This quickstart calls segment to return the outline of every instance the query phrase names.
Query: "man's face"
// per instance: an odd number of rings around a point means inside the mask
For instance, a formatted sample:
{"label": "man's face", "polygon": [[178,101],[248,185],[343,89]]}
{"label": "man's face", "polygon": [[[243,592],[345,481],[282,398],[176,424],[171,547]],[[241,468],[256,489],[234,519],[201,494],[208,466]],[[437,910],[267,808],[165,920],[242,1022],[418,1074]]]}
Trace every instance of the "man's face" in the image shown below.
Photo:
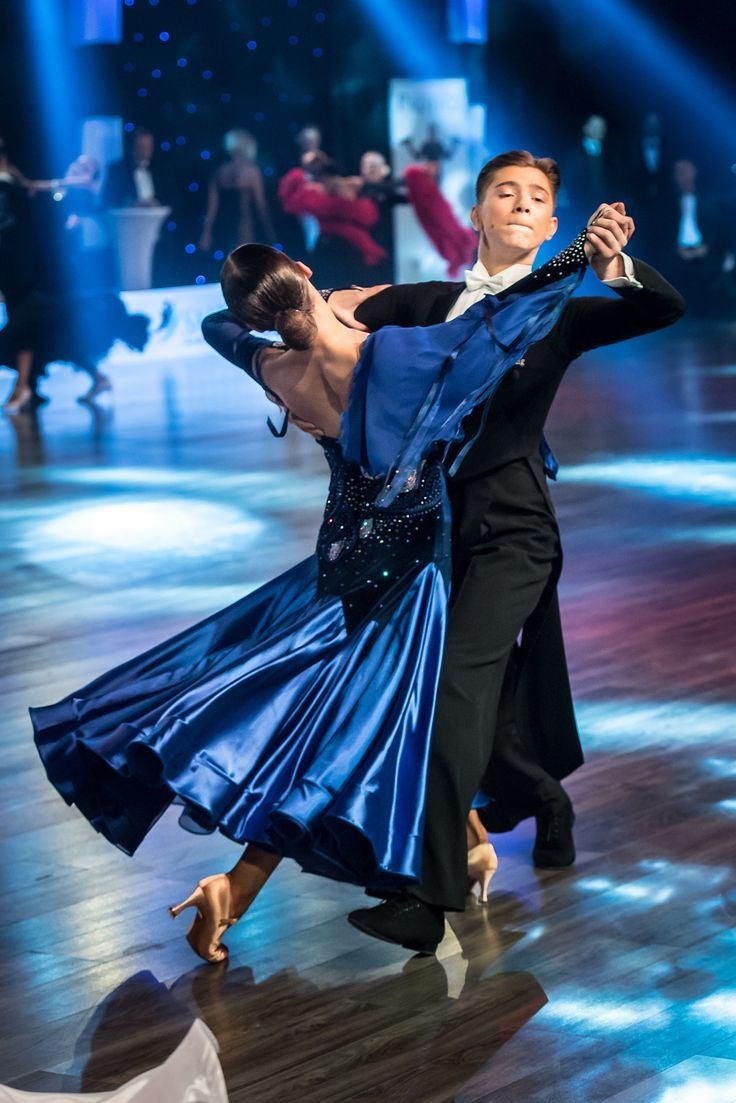
{"label": "man's face", "polygon": [[479,259],[488,269],[490,264],[532,263],[541,244],[552,237],[557,229],[558,221],[554,214],[554,202],[550,181],[542,171],[534,167],[508,166],[497,171],[488,185],[481,203],[471,209],[471,222],[480,235]]}
{"label": "man's face", "polygon": [[313,152],[320,149],[322,138],[321,133],[317,128],[311,127],[307,127],[302,130],[298,136],[298,142],[303,152]]}
{"label": "man's face", "polygon": [[695,186],[697,175],[697,169],[693,161],[682,159],[675,162],[673,174],[676,186],[683,191],[693,190]]}
{"label": "man's face", "polygon": [[370,183],[379,183],[389,174],[390,170],[388,165],[382,155],[372,152],[368,152],[362,156],[360,164],[360,173],[363,178]]}
{"label": "man's face", "polygon": [[650,112],[645,115],[643,122],[643,133],[645,137],[652,138],[661,137],[662,124],[661,117],[656,112]]}
{"label": "man's face", "polygon": [[605,140],[607,133],[607,122],[602,116],[594,115],[590,115],[581,128],[584,136],[590,139],[602,142]]}
{"label": "man's face", "polygon": [[135,162],[149,161],[152,159],[154,150],[153,136],[149,134],[140,134],[135,136],[133,151]]}

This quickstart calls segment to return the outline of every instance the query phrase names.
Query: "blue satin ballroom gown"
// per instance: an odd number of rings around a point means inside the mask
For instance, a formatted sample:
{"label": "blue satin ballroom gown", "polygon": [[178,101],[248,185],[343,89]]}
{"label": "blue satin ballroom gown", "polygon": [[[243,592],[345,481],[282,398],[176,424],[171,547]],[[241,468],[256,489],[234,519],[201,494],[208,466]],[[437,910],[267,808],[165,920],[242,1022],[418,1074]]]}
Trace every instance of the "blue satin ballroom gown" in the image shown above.
{"label": "blue satin ballroom gown", "polygon": [[304,870],[380,891],[416,882],[421,874],[424,799],[433,715],[445,632],[449,571],[449,526],[443,453],[462,436],[462,418],[492,395],[506,372],[551,328],[582,276],[585,263],[582,234],[567,250],[499,296],[487,296],[454,321],[426,328],[388,327],[366,338],[338,439],[321,441],[332,474],[315,554],[236,603],[101,676],[56,704],[31,710],[36,743],[51,783],[111,842],[131,855],[171,802],[182,806],[181,826],[200,832],[217,830],[238,843],[251,842],[296,860]]}

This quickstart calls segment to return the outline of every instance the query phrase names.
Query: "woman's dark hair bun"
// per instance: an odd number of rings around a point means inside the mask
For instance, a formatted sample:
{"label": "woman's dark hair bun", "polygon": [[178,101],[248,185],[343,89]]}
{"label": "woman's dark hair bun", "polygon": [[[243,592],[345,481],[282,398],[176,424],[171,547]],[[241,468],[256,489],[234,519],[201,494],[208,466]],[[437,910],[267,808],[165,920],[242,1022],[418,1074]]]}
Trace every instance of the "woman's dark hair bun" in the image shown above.
{"label": "woman's dark hair bun", "polygon": [[277,313],[274,319],[274,327],[278,332],[286,345],[291,348],[304,350],[309,348],[313,342],[316,331],[316,326],[311,313],[300,308],[288,307]]}
{"label": "woman's dark hair bun", "polygon": [[226,303],[241,324],[259,331],[276,330],[289,348],[308,349],[314,341],[317,327],[313,315],[308,282],[299,268],[287,255],[267,245],[247,244],[239,247],[227,257],[221,272],[221,285]]}

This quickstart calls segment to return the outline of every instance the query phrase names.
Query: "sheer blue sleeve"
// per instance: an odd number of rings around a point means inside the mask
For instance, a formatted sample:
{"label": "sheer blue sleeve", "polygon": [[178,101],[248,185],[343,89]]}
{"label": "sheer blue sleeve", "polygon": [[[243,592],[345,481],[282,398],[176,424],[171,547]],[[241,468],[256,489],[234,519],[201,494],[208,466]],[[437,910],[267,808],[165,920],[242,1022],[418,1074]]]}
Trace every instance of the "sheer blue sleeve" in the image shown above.
{"label": "sheer blue sleeve", "polygon": [[[257,353],[265,348],[280,345],[280,342],[258,337],[242,326],[227,309],[207,316],[202,323],[202,332],[205,339],[219,354],[251,376],[283,410],[281,399],[264,384],[259,368]],[[287,433],[289,418],[286,411],[282,424],[278,428],[268,416],[266,423],[273,436],[282,437]]]}
{"label": "sheer blue sleeve", "polygon": [[[448,445],[462,437],[462,421],[474,408],[490,399],[508,370],[522,357],[530,345],[544,337],[552,328],[566,302],[582,280],[586,264],[583,232],[569,247],[544,266],[498,296],[488,295],[455,320],[435,326],[409,328],[387,327],[367,338],[356,370],[349,405],[342,418],[340,441],[345,458],[358,464],[370,475],[386,477],[386,484],[379,504],[388,505],[415,480],[417,468],[434,445]],[[460,464],[473,440],[467,443],[453,465]]]}
{"label": "sheer blue sleeve", "polygon": [[202,333],[206,342],[227,360],[243,370],[259,382],[252,368],[252,360],[256,352],[265,347],[272,347],[276,342],[254,335],[240,324],[229,310],[223,310],[206,316],[202,323]]}

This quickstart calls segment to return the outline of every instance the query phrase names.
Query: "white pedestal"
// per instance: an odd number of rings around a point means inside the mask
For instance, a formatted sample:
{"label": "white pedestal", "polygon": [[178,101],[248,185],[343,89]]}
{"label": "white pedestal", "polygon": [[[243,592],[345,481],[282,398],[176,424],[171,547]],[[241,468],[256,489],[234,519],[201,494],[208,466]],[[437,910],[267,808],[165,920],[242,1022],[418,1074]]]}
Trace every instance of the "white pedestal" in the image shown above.
{"label": "white pedestal", "polygon": [[153,253],[163,222],[170,215],[171,208],[163,206],[143,207],[130,207],[113,209],[108,212],[108,219],[111,243],[116,255],[121,290],[137,290],[150,288],[152,283],[152,267]]}

